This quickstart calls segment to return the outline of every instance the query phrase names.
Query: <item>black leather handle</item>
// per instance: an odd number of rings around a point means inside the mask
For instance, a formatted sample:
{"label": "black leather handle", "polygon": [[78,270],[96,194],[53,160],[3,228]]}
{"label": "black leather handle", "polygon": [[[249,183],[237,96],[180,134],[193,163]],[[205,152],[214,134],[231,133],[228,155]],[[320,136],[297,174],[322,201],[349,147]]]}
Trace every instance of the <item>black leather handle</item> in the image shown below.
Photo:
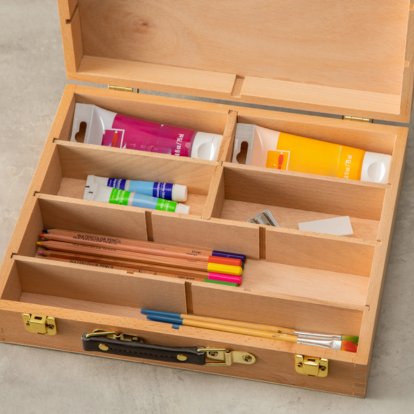
{"label": "black leather handle", "polygon": [[82,345],[84,351],[95,352],[100,352],[106,354],[110,354],[126,356],[162,361],[174,362],[184,364],[188,364],[205,365],[205,352],[197,352],[198,347],[180,348],[182,347],[168,347],[141,343],[136,341],[125,341],[109,338],[105,336],[95,336],[87,337],[87,333],[82,336]]}

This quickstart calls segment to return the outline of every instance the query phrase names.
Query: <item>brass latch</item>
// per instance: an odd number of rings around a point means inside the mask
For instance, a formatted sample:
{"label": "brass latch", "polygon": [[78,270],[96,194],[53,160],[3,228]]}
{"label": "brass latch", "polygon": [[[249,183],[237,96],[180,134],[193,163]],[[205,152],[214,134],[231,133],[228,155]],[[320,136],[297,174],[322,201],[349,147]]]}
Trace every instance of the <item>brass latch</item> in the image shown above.
{"label": "brass latch", "polygon": [[129,334],[120,333],[113,331],[106,331],[98,329],[97,329],[90,333],[85,335],[85,338],[96,337],[100,337],[104,336],[110,339],[112,339],[124,341],[132,341],[137,342],[144,343],[144,340],[142,338],[135,335]]}
{"label": "brass latch", "polygon": [[200,348],[196,351],[206,353],[207,358],[220,361],[221,362],[208,362],[204,365],[209,366],[230,366],[234,363],[246,364],[249,365],[255,363],[256,359],[254,355],[247,352],[237,351],[230,351],[226,349],[222,348],[212,348],[209,347],[205,348]]}
{"label": "brass latch", "polygon": [[[133,92],[133,88],[118,86],[112,85],[108,85],[108,89],[118,91],[129,92]],[[139,89],[138,90],[137,88],[136,93],[139,93]]]}
{"label": "brass latch", "polygon": [[323,377],[327,377],[328,373],[328,363],[329,363],[328,359],[323,358],[311,357],[300,355],[295,355],[295,368],[296,372],[304,375],[311,376]]}
{"label": "brass latch", "polygon": [[44,335],[56,335],[57,329],[55,318],[47,316],[31,314],[22,314],[26,330],[32,333]]}
{"label": "brass latch", "polygon": [[374,120],[369,118],[358,117],[350,116],[344,116],[346,115],[342,116],[342,119],[347,120],[357,121],[362,122],[374,123]]}

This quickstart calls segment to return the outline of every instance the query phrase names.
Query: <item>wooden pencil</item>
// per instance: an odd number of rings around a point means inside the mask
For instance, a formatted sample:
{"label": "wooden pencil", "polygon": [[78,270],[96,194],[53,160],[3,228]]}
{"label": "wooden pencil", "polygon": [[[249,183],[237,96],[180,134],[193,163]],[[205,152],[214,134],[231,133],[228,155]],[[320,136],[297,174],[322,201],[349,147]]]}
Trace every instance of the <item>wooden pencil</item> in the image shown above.
{"label": "wooden pencil", "polygon": [[[122,250],[151,255],[176,258],[185,260],[189,260],[189,255],[185,253],[166,249],[168,248],[162,249],[156,248],[152,242],[146,242],[147,244],[143,246],[121,243],[113,243],[109,246],[114,247],[118,250]],[[42,233],[38,237],[48,240],[66,242],[99,247],[109,247],[107,242],[96,238],[94,239],[76,238],[69,234],[49,233]],[[242,261],[238,259],[218,257],[202,255],[198,255],[193,258],[198,261],[236,266],[242,266]],[[118,239],[109,239],[113,241]]]}
{"label": "wooden pencil", "polygon": [[40,257],[49,260],[53,260],[76,264],[100,267],[126,271],[129,272],[137,272],[188,280],[238,286],[241,282],[241,278],[236,276],[222,275],[224,276],[208,274],[203,272],[187,271],[183,269],[150,265],[112,259],[98,258],[94,256],[72,254],[58,251],[43,250],[37,252]]}
{"label": "wooden pencil", "polygon": [[155,242],[143,241],[119,237],[115,237],[85,232],[81,232],[61,229],[50,229],[42,231],[47,234],[53,234],[68,235],[73,238],[72,242],[78,242],[82,240],[99,241],[109,245],[115,246],[121,244],[155,248],[157,249],[181,252],[189,256],[195,257],[202,256],[225,257],[239,259],[244,262],[246,258],[244,255],[235,253],[216,251],[217,250],[202,249]]}
{"label": "wooden pencil", "polygon": [[174,274],[180,276],[192,278],[193,280],[198,279],[204,279],[206,275],[205,272],[184,269],[145,263],[141,263],[110,258],[91,256],[92,255],[70,253],[52,250],[42,250],[41,255],[48,258],[77,260],[82,261],[87,261],[108,266],[121,267],[124,269],[133,270],[139,270],[158,273]]}
{"label": "wooden pencil", "polygon": [[108,257],[125,260],[145,263],[165,265],[168,266],[201,271],[239,276],[243,273],[241,267],[201,262],[194,260],[186,260],[166,257],[147,255],[126,251],[120,251],[113,248],[82,245],[75,243],[69,243],[53,241],[37,242],[38,245],[48,249],[81,254],[86,253],[95,256],[104,257]]}

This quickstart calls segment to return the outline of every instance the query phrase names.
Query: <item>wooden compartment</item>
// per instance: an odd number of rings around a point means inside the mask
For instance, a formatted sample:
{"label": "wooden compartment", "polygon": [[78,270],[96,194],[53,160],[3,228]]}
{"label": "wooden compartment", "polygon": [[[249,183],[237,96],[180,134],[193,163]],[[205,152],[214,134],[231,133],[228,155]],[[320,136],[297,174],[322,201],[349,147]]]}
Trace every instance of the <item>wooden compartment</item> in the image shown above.
{"label": "wooden compartment", "polygon": [[[407,131],[402,128],[271,112],[211,104],[101,90],[69,85],[66,90],[1,270],[0,289],[0,311],[6,315],[2,328],[7,341],[81,352],[78,342],[71,338],[67,345],[60,339],[55,342],[11,330],[23,311],[55,315],[64,333],[96,328],[139,331],[168,345],[203,343],[250,349],[267,360],[277,360],[284,373],[275,377],[260,362],[251,372],[236,366],[229,375],[359,395],[365,395],[366,375],[370,359],[387,256],[403,168]],[[248,256],[241,287],[211,286],[207,283],[172,280],[161,276],[110,270],[48,261],[35,257],[37,238],[43,228],[58,228],[242,253]],[[358,146],[365,149],[393,154],[393,161],[389,184],[380,185],[295,173],[275,171],[230,163],[236,120],[317,138]],[[182,120],[187,126],[208,129],[207,120],[214,124],[210,131],[223,131],[225,146],[221,152],[221,161],[214,163],[68,142],[75,101],[97,104],[115,111],[150,117],[150,112],[162,107],[166,116],[187,114]],[[309,331],[360,335],[360,346],[355,354],[189,328],[177,330],[142,320],[138,310],[143,306],[187,313],[288,326]],[[188,216],[80,200],[80,192],[87,174],[154,180],[172,180],[188,186],[196,196],[203,198],[197,214]],[[299,231],[294,228],[299,220],[315,219],[338,215],[351,215],[356,237],[338,237]],[[292,364],[296,353],[329,357],[333,366],[332,382],[313,383],[311,379],[294,374]],[[271,208],[283,228],[266,228],[244,222],[263,208]],[[224,373],[210,368],[199,368],[204,371]],[[99,289],[93,289],[99,279]]]}
{"label": "wooden compartment", "polygon": [[123,152],[116,149],[82,144],[57,140],[54,152],[46,176],[45,180],[40,188],[39,193],[79,199],[83,199],[87,176],[89,175],[145,181],[168,182],[187,186],[188,198],[184,204],[190,206],[189,214],[201,217],[206,203],[206,199],[217,163],[207,161],[187,159],[179,160],[175,157],[168,156],[164,158],[157,155],[138,151],[129,151]]}
{"label": "wooden compartment", "polygon": [[366,183],[305,174],[285,172],[281,173],[275,170],[235,164],[224,163],[222,167],[217,169],[214,181],[217,185],[217,193],[211,193],[210,211],[205,212],[213,218],[220,218],[226,220],[245,222],[268,208],[282,228],[298,229],[298,223],[342,216],[350,216],[354,233],[351,237],[367,240],[376,241],[378,236],[378,229],[387,185]]}
{"label": "wooden compartment", "polygon": [[[259,1],[255,6],[231,0],[213,8],[210,2],[185,0],[178,5],[166,1],[58,0],[67,75],[70,79],[228,100],[235,104],[228,105],[167,98],[71,85],[67,86],[0,272],[0,340],[82,353],[80,336],[95,329],[133,333],[152,343],[173,346],[206,346],[245,350],[256,355],[257,361],[253,366],[211,367],[188,366],[184,368],[364,397],[404,166],[407,132],[406,128],[289,113],[274,112],[238,106],[243,102],[402,122],[410,120],[413,77],[413,6],[406,1],[382,2],[353,0],[345,8],[324,1],[304,2]],[[38,234],[45,228],[54,227],[123,237],[243,253],[247,258],[240,288],[171,279],[160,276],[54,262],[35,257]],[[236,122],[251,123],[280,131],[393,155],[389,183],[381,185],[231,164]],[[217,163],[69,142],[76,102],[92,104],[122,114],[224,135]],[[138,311],[144,307],[284,326],[308,331],[360,335],[357,354],[187,327],[177,328],[144,320]],[[191,215],[181,215],[81,200],[86,175],[90,174],[119,178],[163,181],[189,185]],[[338,237],[296,230],[298,222],[349,215],[354,229],[354,237]],[[325,379],[296,374],[294,367],[296,353],[330,359],[329,377]],[[55,316],[59,334],[53,337],[32,334],[24,330],[22,312]],[[265,228],[245,221],[268,207],[283,227]],[[175,366],[169,361],[156,364]]]}

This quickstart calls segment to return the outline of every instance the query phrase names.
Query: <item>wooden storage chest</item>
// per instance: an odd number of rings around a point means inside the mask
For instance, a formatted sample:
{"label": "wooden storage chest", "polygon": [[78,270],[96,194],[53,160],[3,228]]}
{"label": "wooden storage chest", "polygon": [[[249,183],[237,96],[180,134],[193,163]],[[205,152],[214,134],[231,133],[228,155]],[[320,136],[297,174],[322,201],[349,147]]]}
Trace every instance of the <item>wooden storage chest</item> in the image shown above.
{"label": "wooden storage chest", "polygon": [[[58,0],[67,74],[69,79],[227,100],[227,105],[71,85],[67,86],[0,271],[0,341],[83,353],[81,336],[96,329],[129,333],[142,337],[146,343],[175,347],[208,347],[247,351],[257,358],[252,365],[206,366],[156,361],[152,363],[364,397],[404,167],[407,131],[404,127],[242,107],[243,102],[407,123],[411,112],[413,76],[413,5],[407,0],[334,3],[321,0],[310,2],[255,1],[227,1],[215,6],[206,1]],[[52,227],[242,253],[248,256],[241,287],[237,288],[42,260],[35,257],[37,238],[42,229]],[[378,184],[232,164],[232,149],[237,121],[252,124],[393,156],[389,184]],[[69,142],[75,103],[91,103],[118,113],[224,135],[217,162]],[[357,354],[187,327],[176,328],[145,320],[139,309],[148,308],[290,327],[310,332],[360,335]],[[87,174],[183,184],[189,187],[190,216],[84,201],[82,197]],[[296,230],[298,222],[341,216],[350,216],[354,232],[352,237],[332,236]],[[329,359],[329,374],[323,378],[298,374],[295,369],[295,355]],[[21,314],[54,316],[57,335],[37,335],[26,331]],[[268,207],[281,223],[280,229],[248,224],[246,220]],[[138,357],[110,355],[115,358],[147,361]]]}

